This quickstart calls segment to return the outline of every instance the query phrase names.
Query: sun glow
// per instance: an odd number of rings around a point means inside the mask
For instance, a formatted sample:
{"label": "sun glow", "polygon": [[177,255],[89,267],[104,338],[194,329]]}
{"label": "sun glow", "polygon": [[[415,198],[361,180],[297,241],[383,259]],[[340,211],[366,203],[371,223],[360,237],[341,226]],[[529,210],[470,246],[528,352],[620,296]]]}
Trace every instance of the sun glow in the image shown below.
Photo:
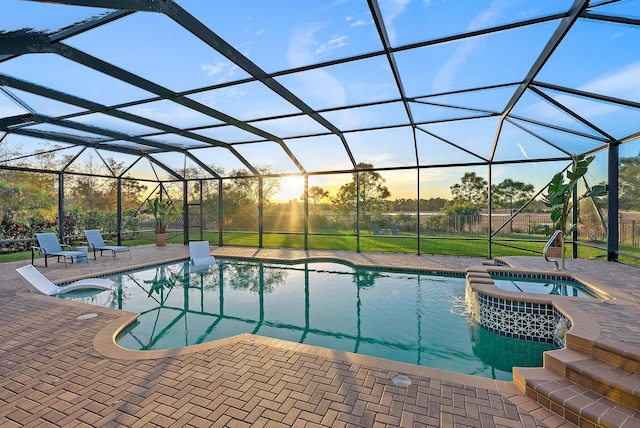
{"label": "sun glow", "polygon": [[280,202],[287,202],[293,199],[298,200],[302,195],[304,191],[304,177],[298,177],[293,176],[289,177],[284,177],[280,178],[280,191],[274,195],[274,199]]}

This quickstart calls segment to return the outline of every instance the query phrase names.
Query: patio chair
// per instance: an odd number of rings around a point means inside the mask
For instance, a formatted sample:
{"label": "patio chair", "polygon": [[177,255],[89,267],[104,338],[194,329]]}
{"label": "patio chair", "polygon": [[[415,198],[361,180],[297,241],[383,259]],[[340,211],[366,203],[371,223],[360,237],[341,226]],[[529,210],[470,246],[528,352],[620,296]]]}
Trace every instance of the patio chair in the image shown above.
{"label": "patio chair", "polygon": [[193,241],[189,242],[190,258],[191,263],[195,266],[208,266],[217,263],[214,257],[210,255],[209,241]]}
{"label": "patio chair", "polygon": [[399,229],[398,224],[394,223],[392,223],[391,226],[391,235],[398,235],[399,233]]}
{"label": "patio chair", "polygon": [[63,286],[57,286],[48,279],[32,265],[26,265],[15,270],[26,280],[29,291],[38,294],[42,294],[50,296],[54,296],[77,290],[94,290],[103,291],[112,287],[115,283],[110,280],[98,278],[91,278],[79,280]]}
{"label": "patio chair", "polygon": [[[67,259],[71,259],[72,264],[75,257],[77,261],[83,258],[88,264],[88,258],[84,252],[80,251],[72,251],[70,246],[65,244],[61,245],[55,233],[48,232],[44,233],[35,233],[38,242],[38,246],[32,246],[31,249],[32,255],[31,262],[33,265],[36,250],[40,252],[45,257],[45,267],[48,267],[47,259],[50,257],[57,257],[59,263],[62,256],[66,269],[67,265]],[[62,246],[70,248],[68,250],[63,250]]]}
{"label": "patio chair", "polygon": [[[128,252],[131,259],[131,254],[127,246],[120,246],[116,245],[113,241],[109,240],[105,241],[102,236],[100,230],[84,230],[84,234],[88,242],[89,248],[93,250],[94,260],[96,259],[96,251],[100,251],[101,256],[104,251],[111,251],[111,255],[115,258],[116,254],[120,252]],[[111,245],[107,245],[108,242]]]}

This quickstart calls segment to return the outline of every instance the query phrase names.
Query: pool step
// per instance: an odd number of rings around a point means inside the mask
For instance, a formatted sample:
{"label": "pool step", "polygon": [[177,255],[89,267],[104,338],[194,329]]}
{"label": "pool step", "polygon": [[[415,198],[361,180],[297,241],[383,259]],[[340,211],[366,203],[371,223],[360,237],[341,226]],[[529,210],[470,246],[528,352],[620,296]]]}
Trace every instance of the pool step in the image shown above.
{"label": "pool step", "polygon": [[[513,368],[513,382],[520,391],[562,417],[567,421],[580,427],[605,427],[640,428],[640,347],[633,343],[626,343],[603,335],[599,325],[587,322],[579,322],[571,327],[564,337],[565,348],[544,353],[543,368]],[[477,290],[489,289],[493,282],[486,266],[467,268],[467,282]]]}
{"label": "pool step", "polygon": [[514,382],[520,388],[524,388],[523,393],[560,416],[579,427],[611,427],[628,428],[640,426],[640,411],[616,402],[589,389],[573,382],[552,370],[545,368],[516,368],[514,372]]}
{"label": "pool step", "polygon": [[593,344],[593,355],[594,357],[611,364],[636,373],[640,373],[640,349],[636,346],[628,344],[609,338],[601,338],[595,340]]}
{"label": "pool step", "polygon": [[573,362],[567,365],[567,378],[572,381],[592,390],[612,400],[635,409],[640,409],[640,374],[631,372],[627,370],[610,364],[594,358],[590,358],[585,360]]}
{"label": "pool step", "polygon": [[[521,391],[541,404],[578,426],[599,427],[640,427],[640,374],[634,361],[618,354],[611,347],[608,351],[610,358],[620,365],[610,363],[578,350],[567,348],[544,352],[544,368],[514,368],[514,382]],[[610,355],[618,355],[614,359]],[[623,366],[635,369],[629,370]]]}
{"label": "pool step", "polygon": [[640,409],[640,373],[630,370],[590,356],[581,352],[565,348],[544,353],[544,367],[554,371],[572,381],[614,401],[636,409]]}

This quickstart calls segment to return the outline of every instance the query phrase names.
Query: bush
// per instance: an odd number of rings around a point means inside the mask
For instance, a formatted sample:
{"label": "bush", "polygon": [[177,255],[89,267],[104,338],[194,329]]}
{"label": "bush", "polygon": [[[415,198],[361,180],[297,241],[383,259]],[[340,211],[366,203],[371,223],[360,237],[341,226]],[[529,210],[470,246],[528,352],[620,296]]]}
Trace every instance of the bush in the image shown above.
{"label": "bush", "polygon": [[[9,241],[14,240],[32,239],[36,233],[44,231],[53,227],[55,223],[38,215],[23,219],[15,219],[12,212],[7,210],[3,212],[0,222],[1,227],[0,234],[0,239]],[[11,253],[25,251],[30,249],[30,242],[15,242],[4,244],[1,250],[2,253]]]}

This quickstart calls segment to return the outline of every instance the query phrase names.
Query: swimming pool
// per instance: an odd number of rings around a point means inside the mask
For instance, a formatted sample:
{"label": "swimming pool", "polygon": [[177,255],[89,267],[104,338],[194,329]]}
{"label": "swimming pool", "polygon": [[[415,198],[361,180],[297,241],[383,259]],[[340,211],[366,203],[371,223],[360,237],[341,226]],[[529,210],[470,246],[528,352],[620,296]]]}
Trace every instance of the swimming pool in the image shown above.
{"label": "swimming pool", "polygon": [[512,380],[511,368],[515,366],[542,366],[542,351],[556,348],[553,344],[526,341],[497,335],[483,329],[467,314],[465,300],[465,278],[461,275],[413,273],[360,269],[337,263],[321,262],[290,264],[222,259],[205,271],[193,272],[188,262],[165,264],[133,272],[126,272],[110,276],[118,285],[117,289],[89,297],[68,297],[84,302],[141,313],[138,322],[118,338],[118,345],[133,350],[167,349],[212,341],[242,333],[249,333],[457,372],[504,380]]}

